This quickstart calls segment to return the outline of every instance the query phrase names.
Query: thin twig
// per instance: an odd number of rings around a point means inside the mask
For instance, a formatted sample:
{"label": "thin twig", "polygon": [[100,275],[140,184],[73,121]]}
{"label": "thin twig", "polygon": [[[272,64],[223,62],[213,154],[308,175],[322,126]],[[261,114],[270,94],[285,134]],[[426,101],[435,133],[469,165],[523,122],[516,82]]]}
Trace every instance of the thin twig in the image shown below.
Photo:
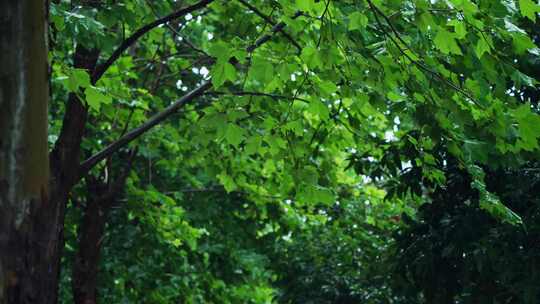
{"label": "thin twig", "polygon": [[[270,16],[268,16],[263,13],[257,8],[246,1],[244,0],[238,0],[241,4],[248,8],[268,23],[273,26],[276,26],[276,22],[272,20]],[[295,39],[282,29],[281,28],[280,32],[283,36],[291,42],[298,50],[298,52],[302,52],[302,48],[300,45]]]}
{"label": "thin twig", "polygon": [[305,99],[293,96],[289,96],[276,94],[272,94],[259,92],[251,92],[247,91],[235,92],[229,92],[213,91],[211,92],[207,92],[203,94],[208,95],[224,95],[245,96],[260,96],[267,97],[275,99],[281,99],[296,100],[301,101],[307,103],[309,103],[309,101]]}
{"label": "thin twig", "polygon": [[100,161],[106,158],[144,133],[163,121],[180,108],[200,95],[211,87],[211,82],[205,82],[166,108],[162,111],[152,117],[146,122],[140,126],[128,132],[123,136],[86,160],[81,165],[80,171],[82,175],[86,173]]}
{"label": "thin twig", "polygon": [[[271,39],[274,33],[279,32],[281,32],[286,25],[285,22],[280,22],[273,26],[273,27],[270,34],[265,35],[260,38],[253,44],[249,46],[248,47],[246,52],[251,53],[256,49]],[[296,12],[292,19],[295,19],[301,16],[302,16],[302,12]]]}
{"label": "thin twig", "polygon": [[94,71],[92,75],[91,80],[92,84],[95,84],[112,64],[120,57],[123,52],[135,43],[138,39],[149,31],[160,25],[171,21],[194,11],[205,7],[215,0],[201,0],[195,4],[185,8],[181,9],[162,18],[154,21],[142,27],[136,31],[129,37],[122,42],[121,44],[104,63],[99,65]]}
{"label": "thin twig", "polygon": [[401,43],[406,46],[407,49],[411,49],[405,41],[401,38],[400,34],[386,15],[377,7],[373,4],[371,0],[367,0],[368,3],[374,14],[376,21],[384,32],[398,49],[402,55],[406,57],[412,63],[418,67],[422,70],[429,73],[437,79],[464,96],[476,104],[477,106],[482,107],[475,98],[466,91],[461,88],[450,80],[447,79],[421,62],[414,59],[402,49],[398,41],[396,41],[392,35],[382,29],[383,25],[378,16],[379,15],[384,18],[386,22],[389,26],[394,34]]}
{"label": "thin twig", "polygon": [[[184,193],[210,193],[214,192],[223,193],[228,193],[228,191],[221,185],[213,185],[203,188],[185,188],[174,191],[166,191],[165,194],[169,195],[174,194],[179,192]],[[268,198],[277,199],[282,199],[283,197],[282,196],[270,195],[261,194],[248,192],[244,191],[243,191],[234,190],[229,192],[232,193],[247,195],[250,195]]]}
{"label": "thin twig", "polygon": [[[206,81],[163,110],[163,111],[156,114],[140,126],[132,130],[86,160],[80,165],[79,178],[84,176],[98,163],[102,160],[108,157],[140,136],[149,130],[162,122],[170,116],[175,113],[186,104],[203,94],[212,87],[211,82],[210,81]],[[262,37],[256,41],[254,45],[248,47],[248,52],[251,48],[251,52],[269,40],[273,35],[281,30],[285,25],[285,23],[278,23],[272,30],[272,32]],[[296,13],[293,18],[295,18],[301,15],[301,13]]]}

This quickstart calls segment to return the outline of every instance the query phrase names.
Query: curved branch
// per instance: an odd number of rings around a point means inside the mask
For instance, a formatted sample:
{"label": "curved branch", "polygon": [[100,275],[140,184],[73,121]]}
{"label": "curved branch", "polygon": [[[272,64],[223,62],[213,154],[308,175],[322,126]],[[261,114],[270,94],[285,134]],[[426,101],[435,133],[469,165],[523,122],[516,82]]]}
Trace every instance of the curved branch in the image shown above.
{"label": "curved branch", "polygon": [[[251,45],[246,49],[248,53],[252,52],[263,44],[270,40],[274,33],[279,32],[281,32],[286,25],[285,22],[280,22],[276,24],[275,24],[272,29],[270,34],[265,35],[258,39],[255,43]],[[292,17],[292,19],[295,19],[301,16],[302,16],[302,12],[298,11]]]}
{"label": "curved branch", "polygon": [[240,92],[228,92],[214,91],[212,92],[207,92],[203,94],[208,95],[222,95],[243,96],[255,96],[268,97],[274,99],[275,99],[298,100],[307,103],[309,103],[309,101],[305,99],[294,96],[289,96],[276,94],[272,94],[260,92],[238,91]]}
{"label": "curved branch", "polygon": [[119,58],[121,54],[138,40],[138,39],[149,31],[160,25],[164,24],[194,11],[205,7],[215,0],[201,0],[195,4],[184,8],[170,14],[164,17],[154,21],[142,27],[136,31],[129,37],[122,42],[121,44],[104,63],[100,64],[94,71],[91,78],[92,84],[95,84],[102,76],[111,65]]}
{"label": "curved branch", "polygon": [[389,26],[392,33],[396,36],[399,41],[406,46],[409,50],[411,49],[401,36],[389,18],[376,6],[375,6],[371,0],[367,0],[368,4],[373,12],[375,18],[381,29],[389,38],[395,46],[396,46],[400,53],[420,69],[432,75],[437,79],[445,84],[460,94],[474,102],[477,106],[482,107],[481,105],[473,96],[453,82],[432,69],[421,61],[413,59],[410,55],[406,53],[396,40],[392,36],[392,35],[383,29],[382,23],[377,16],[380,15],[386,22]]}
{"label": "curved branch", "polygon": [[88,171],[100,161],[108,157],[118,150],[163,121],[184,105],[202,94],[211,87],[211,82],[206,82],[188,93],[163,110],[163,111],[156,114],[143,124],[127,133],[106,147],[83,162],[80,167],[80,176],[84,176]]}
{"label": "curved branch", "polygon": [[[246,1],[244,0],[238,0],[240,3],[252,11],[261,18],[271,25],[274,26],[276,25],[276,22],[272,20],[270,16],[268,16],[263,13],[257,8]],[[295,39],[282,29],[280,31],[282,35],[292,43],[298,50],[298,52],[302,52],[302,48],[300,45]]]}
{"label": "curved branch", "polygon": [[[203,95],[206,91],[212,87],[211,81],[207,81],[191,91],[162,111],[152,117],[146,122],[140,126],[130,131],[103,149],[86,160],[80,165],[79,178],[84,176],[98,163],[102,160],[108,157],[137,138],[175,113],[182,107],[197,97]],[[252,45],[247,48],[247,52],[251,52],[266,42],[270,40],[273,35],[285,27],[285,23],[281,22],[273,26],[271,33],[265,35],[260,38]],[[297,12],[293,17],[294,18],[301,16],[301,12]]]}

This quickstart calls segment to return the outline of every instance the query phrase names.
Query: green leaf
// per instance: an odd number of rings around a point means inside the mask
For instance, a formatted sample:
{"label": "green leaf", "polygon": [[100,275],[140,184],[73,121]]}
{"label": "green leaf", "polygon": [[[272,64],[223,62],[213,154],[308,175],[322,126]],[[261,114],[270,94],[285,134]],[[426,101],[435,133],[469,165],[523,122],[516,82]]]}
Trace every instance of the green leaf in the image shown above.
{"label": "green leaf", "polygon": [[496,195],[488,191],[484,182],[485,174],[482,168],[476,165],[470,165],[466,167],[473,179],[471,183],[472,188],[477,190],[479,194],[479,202],[480,208],[486,211],[498,220],[514,225],[519,225],[523,224],[521,217],[503,204]]}
{"label": "green leaf", "polygon": [[456,19],[454,19],[450,21],[449,20],[448,24],[454,27],[455,38],[460,39],[466,38],[467,32],[464,22]]}
{"label": "green leaf", "polygon": [[483,54],[486,53],[490,53],[490,46],[488,42],[483,38],[481,36],[477,43],[475,50],[475,52],[478,58],[482,58]]}
{"label": "green leaf", "polygon": [[260,152],[262,142],[262,138],[259,136],[253,136],[249,138],[246,141],[245,149],[244,150],[247,155],[252,155]]}
{"label": "green leaf", "polygon": [[235,80],[237,76],[235,67],[227,61],[218,60],[214,65],[211,71],[212,81],[214,88],[219,88],[228,80],[232,82]]}
{"label": "green leaf", "polygon": [[219,41],[212,44],[209,49],[208,52],[210,55],[218,59],[218,61],[226,62],[230,59],[231,51],[229,46],[226,42],[220,41]]}
{"label": "green leaf", "polygon": [[538,148],[538,139],[540,136],[540,116],[537,114],[532,112],[529,104],[525,104],[513,111],[514,117],[515,117],[519,127],[519,136],[520,138],[517,145],[518,147],[528,151],[533,151]]}
{"label": "green leaf", "polygon": [[306,46],[302,51],[300,58],[305,62],[310,69],[314,69],[318,67],[322,67],[322,63],[319,51],[313,46]]}
{"label": "green leaf", "polygon": [[536,13],[540,12],[540,6],[536,3],[531,0],[519,0],[519,5],[520,11],[523,16],[528,18],[534,22],[536,19]]}
{"label": "green leaf", "polygon": [[50,8],[50,19],[58,31],[59,30],[63,30],[65,25],[64,18],[63,14],[58,11],[55,4],[51,3]]}
{"label": "green leaf", "polygon": [[297,194],[296,198],[299,202],[304,204],[315,203],[320,203],[328,205],[335,203],[335,197],[333,193],[330,189],[316,185],[308,184],[303,183],[302,186]]}
{"label": "green leaf", "polygon": [[535,44],[530,37],[526,35],[519,32],[513,32],[511,33],[512,37],[512,43],[515,49],[517,54],[523,54],[528,50],[536,48]]}
{"label": "green leaf", "polygon": [[85,91],[86,101],[90,108],[96,111],[97,112],[100,110],[101,104],[109,104],[112,102],[112,98],[109,96],[104,94],[97,88],[93,86],[89,86]]}
{"label": "green leaf", "polygon": [[246,62],[246,58],[248,54],[246,50],[244,49],[234,49],[236,50],[231,50],[230,57],[233,57],[237,59],[242,64]]}
{"label": "green leaf", "polygon": [[302,11],[308,12],[312,10],[314,6],[314,0],[296,0],[296,5],[299,10]]}
{"label": "green leaf", "polygon": [[520,88],[518,87],[525,86],[534,87],[534,85],[538,83],[535,79],[525,74],[518,70],[515,70],[513,74],[512,73],[511,78],[514,82],[514,86]]}
{"label": "green leaf", "polygon": [[316,198],[315,201],[328,205],[335,203],[335,197],[333,193],[330,189],[324,187],[320,187],[320,186],[315,188],[315,192],[314,194]]}
{"label": "green leaf", "polygon": [[80,87],[81,88],[85,88],[90,86],[90,77],[87,71],[83,69],[72,69],[69,73],[66,85],[66,88],[71,92],[78,92]]}
{"label": "green leaf", "polygon": [[233,146],[237,147],[245,138],[245,133],[246,133],[242,128],[235,124],[227,124],[227,129],[225,133],[225,140],[230,144]]}
{"label": "green leaf", "polygon": [[276,165],[275,161],[271,159],[267,159],[264,163],[263,168],[263,174],[266,176],[268,176],[273,173],[276,172]]}
{"label": "green leaf", "polygon": [[318,183],[319,175],[317,168],[308,165],[303,168],[297,170],[296,173],[297,182],[299,183],[302,182],[307,184],[314,185]]}
{"label": "green leaf", "polygon": [[352,31],[352,30],[365,29],[368,23],[368,17],[363,14],[359,12],[355,12],[349,15],[349,22],[348,29]]}
{"label": "green leaf", "polygon": [[226,173],[224,172],[223,172],[217,176],[217,177],[220,182],[224,187],[227,192],[229,193],[237,189],[238,187],[233,178]]}
{"label": "green leaf", "polygon": [[334,82],[328,81],[324,81],[319,84],[319,86],[324,93],[328,96],[329,96],[333,93],[335,93],[338,89],[338,88]]}
{"label": "green leaf", "polygon": [[450,0],[451,3],[461,10],[466,14],[473,14],[477,12],[478,11],[478,7],[472,2],[469,0]]}
{"label": "green leaf", "polygon": [[403,96],[402,95],[397,93],[393,91],[391,91],[387,93],[387,95],[388,99],[394,102],[398,102],[403,100]]}
{"label": "green leaf", "polygon": [[260,56],[257,56],[252,59],[252,63],[250,68],[248,78],[255,80],[262,84],[269,84],[274,77],[274,68],[271,62]]}
{"label": "green leaf", "polygon": [[268,151],[269,151],[271,155],[277,155],[279,152],[287,147],[287,143],[286,142],[283,138],[276,136],[266,136],[264,139],[268,145]]}
{"label": "green leaf", "polygon": [[439,29],[434,39],[435,46],[445,54],[452,54],[462,55],[461,49],[459,47],[453,34],[449,32],[442,28],[439,28]]}
{"label": "green leaf", "polygon": [[471,162],[483,163],[484,164],[488,162],[488,154],[489,152],[487,144],[483,142],[475,140],[466,140],[463,145],[461,153],[465,153],[466,159]]}
{"label": "green leaf", "polygon": [[321,100],[317,99],[313,99],[310,103],[307,110],[310,113],[317,116],[321,119],[326,121],[329,117],[330,112],[326,104],[324,104]]}

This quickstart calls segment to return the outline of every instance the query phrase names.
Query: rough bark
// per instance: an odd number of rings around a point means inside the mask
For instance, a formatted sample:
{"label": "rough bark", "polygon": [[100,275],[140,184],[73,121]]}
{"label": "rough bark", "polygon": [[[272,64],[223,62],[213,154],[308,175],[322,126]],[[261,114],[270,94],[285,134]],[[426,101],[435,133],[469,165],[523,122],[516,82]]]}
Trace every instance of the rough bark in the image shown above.
{"label": "rough bark", "polygon": [[[86,177],[87,193],[86,203],[84,207],[83,222],[78,232],[78,247],[72,271],[72,290],[75,304],[96,304],[98,301],[98,286],[99,266],[102,242],[105,236],[105,228],[108,214],[112,205],[123,195],[124,191],[125,182],[129,174],[136,151],[132,150],[129,154],[125,155],[119,163],[123,163],[123,168],[116,170],[117,172],[112,179],[104,180],[90,175]],[[109,158],[108,165],[108,169],[111,174],[114,170],[112,166],[112,162]]]}
{"label": "rough bark", "polygon": [[[43,300],[38,303],[57,303],[58,299],[57,294],[59,282],[60,270],[60,264],[64,242],[63,237],[65,210],[71,188],[79,181],[80,146],[83,137],[88,110],[75,94],[69,94],[68,101],[66,107],[66,111],[60,135],[53,150],[50,154],[50,166],[51,176],[49,184],[51,194],[50,199],[50,208],[42,213],[43,222],[46,222],[52,238],[54,235],[54,249],[51,253],[53,257],[49,264],[51,275],[48,280],[50,281],[48,288],[54,291],[54,295],[48,300]],[[91,74],[98,58],[98,50],[88,50],[81,46],[78,46],[74,54],[74,67],[88,70]]]}
{"label": "rough bark", "polygon": [[101,245],[104,235],[106,219],[111,201],[112,197],[106,195],[102,186],[93,184],[95,186],[89,186],[88,189],[87,201],[84,210],[83,222],[79,232],[79,238],[78,242],[79,246],[75,259],[72,272],[72,287],[74,303],[79,304],[93,304],[97,303],[98,268],[101,249]]}
{"label": "rough bark", "polygon": [[[88,109],[79,99],[75,94],[71,93],[69,95],[60,135],[51,154],[51,167],[54,178],[54,190],[59,193],[66,192],[62,196],[67,196],[67,192],[77,183],[79,179],[78,168],[80,160],[80,147],[83,137],[88,114]],[[89,50],[79,45],[74,54],[74,68],[85,69],[90,74],[92,74],[96,64],[100,52],[96,50]]]}
{"label": "rough bark", "polygon": [[[48,87],[46,53],[46,8],[43,1],[19,1],[12,0],[0,2],[0,23],[2,35],[0,46],[2,52],[1,61],[1,95],[0,103],[3,110],[0,114],[0,293],[0,304],[15,303],[56,303],[62,245],[64,209],[70,189],[78,179],[77,171],[79,160],[80,142],[86,119],[86,109],[74,95],[69,97],[62,133],[51,156],[50,167],[47,149],[47,117]],[[74,59],[75,67],[91,69],[96,64],[97,52],[78,48]]]}
{"label": "rough bark", "polygon": [[0,304],[23,303],[49,303],[56,300],[56,287],[51,279],[55,276],[53,265],[55,257],[57,235],[49,217],[57,211],[49,202],[49,166],[47,148],[47,116],[48,94],[46,29],[45,1],[16,0],[0,1],[0,86],[0,165]]}

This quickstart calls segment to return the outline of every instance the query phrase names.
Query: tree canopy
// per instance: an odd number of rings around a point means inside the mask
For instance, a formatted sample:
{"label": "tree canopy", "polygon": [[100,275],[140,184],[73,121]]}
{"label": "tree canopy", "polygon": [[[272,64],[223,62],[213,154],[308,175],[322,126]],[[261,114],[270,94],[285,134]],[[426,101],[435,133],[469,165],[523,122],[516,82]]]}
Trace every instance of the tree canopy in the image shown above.
{"label": "tree canopy", "polygon": [[[535,0],[403,0],[233,0],[167,1],[47,0],[49,80],[48,147],[50,154],[50,213],[38,220],[29,210],[30,219],[51,228],[46,238],[55,249],[51,281],[60,291],[39,303],[347,303],[534,303],[539,301],[538,199],[540,136],[539,96],[540,60],[538,15],[540,6]],[[3,300],[3,290],[12,290],[9,269],[0,276],[0,303],[38,303],[30,300]],[[42,286],[27,292],[39,299]],[[38,243],[25,250],[40,250]],[[4,176],[0,162],[0,183]]]}

